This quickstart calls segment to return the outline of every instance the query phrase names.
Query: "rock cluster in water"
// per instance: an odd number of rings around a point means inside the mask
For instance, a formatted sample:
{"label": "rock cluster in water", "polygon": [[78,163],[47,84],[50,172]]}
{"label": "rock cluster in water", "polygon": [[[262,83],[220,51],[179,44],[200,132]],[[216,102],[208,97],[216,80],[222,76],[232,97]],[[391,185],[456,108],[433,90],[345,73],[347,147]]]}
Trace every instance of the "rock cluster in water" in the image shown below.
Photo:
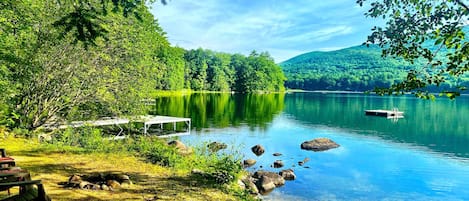
{"label": "rock cluster in water", "polygon": [[[295,180],[296,176],[293,169],[284,169],[277,172],[271,172],[262,170],[258,170],[237,182],[242,186],[240,187],[246,188],[250,192],[254,194],[259,194],[259,193],[263,195],[269,193],[277,187],[284,185],[286,180]],[[317,138],[312,140],[303,142],[300,146],[302,148],[300,149],[316,151],[327,151],[325,150],[336,148],[340,146],[336,143],[328,138]],[[251,146],[251,150],[257,157],[265,153],[265,148],[259,144],[252,147]],[[254,166],[256,164],[256,160],[252,159],[247,159],[243,161],[243,166],[246,168]],[[285,166],[284,162],[281,160],[276,160],[269,166],[275,168],[281,168]],[[304,166],[304,164],[311,160],[306,156],[302,161],[298,161],[298,165],[305,168],[309,168],[308,166]],[[283,155],[280,153],[276,152],[271,155],[278,157]],[[259,164],[259,168],[263,169],[263,166]],[[295,167],[294,163],[291,167]]]}

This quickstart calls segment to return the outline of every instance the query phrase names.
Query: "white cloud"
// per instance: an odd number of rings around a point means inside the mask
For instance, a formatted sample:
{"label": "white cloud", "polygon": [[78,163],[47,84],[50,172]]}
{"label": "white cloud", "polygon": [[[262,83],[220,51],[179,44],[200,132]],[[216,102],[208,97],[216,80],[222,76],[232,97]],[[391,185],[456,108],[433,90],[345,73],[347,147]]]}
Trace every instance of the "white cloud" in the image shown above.
{"label": "white cloud", "polygon": [[287,1],[276,0],[272,1],[262,0],[253,1],[247,0],[211,0],[203,1],[175,0],[164,6],[155,6],[152,11],[167,34],[168,38],[173,45],[177,45],[187,49],[191,49],[200,47],[217,51],[248,54],[251,50],[264,51],[269,51],[277,62],[287,59],[296,54],[333,47],[344,47],[361,44],[365,34],[369,32],[369,23],[360,23],[366,18],[362,15],[363,10],[355,5],[354,1],[345,0],[331,1],[315,1],[311,0]]}

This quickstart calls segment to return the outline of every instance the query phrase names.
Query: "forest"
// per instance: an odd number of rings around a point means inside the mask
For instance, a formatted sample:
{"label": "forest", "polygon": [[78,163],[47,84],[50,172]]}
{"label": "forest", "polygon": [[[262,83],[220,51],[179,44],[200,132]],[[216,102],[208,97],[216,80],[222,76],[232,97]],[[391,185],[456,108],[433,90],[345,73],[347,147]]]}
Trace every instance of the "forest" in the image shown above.
{"label": "forest", "polygon": [[[329,52],[311,52],[294,57],[284,62],[280,63],[284,71],[287,78],[285,86],[292,89],[317,90],[334,90],[357,91],[370,91],[376,88],[382,88],[389,87],[393,84],[403,81],[410,70],[417,70],[425,64],[422,60],[418,60],[412,64],[401,58],[381,57],[382,49],[375,45],[366,46],[362,45]],[[469,86],[469,76],[461,76],[456,79],[450,79],[443,83],[439,87],[433,86],[426,87],[428,91],[437,92],[444,90],[452,90],[457,86]]]}
{"label": "forest", "polygon": [[142,114],[145,110],[141,100],[158,94],[158,90],[177,90],[186,89],[198,91],[235,91],[240,93],[257,92],[271,92],[284,90],[285,77],[281,69],[273,60],[267,52],[259,53],[252,51],[251,55],[230,54],[201,49],[189,50],[173,46],[169,43],[163,30],[150,12],[146,4],[121,4],[117,1],[61,1],[36,0],[32,1],[0,1],[0,70],[0,124],[12,128],[19,128],[34,130],[51,121],[91,119],[106,116]]}

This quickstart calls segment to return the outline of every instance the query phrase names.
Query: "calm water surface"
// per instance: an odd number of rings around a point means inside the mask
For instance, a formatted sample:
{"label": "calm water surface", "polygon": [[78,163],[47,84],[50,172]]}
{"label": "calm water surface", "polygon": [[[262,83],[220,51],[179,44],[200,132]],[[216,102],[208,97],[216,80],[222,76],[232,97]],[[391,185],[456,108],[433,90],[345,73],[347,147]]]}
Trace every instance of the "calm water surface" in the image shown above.
{"label": "calm water surface", "polygon": [[[254,158],[259,162],[249,170],[263,169],[274,171],[280,171],[269,166],[276,160],[283,160],[286,168],[293,168],[297,176],[296,181],[287,181],[285,186],[278,188],[263,198],[267,200],[469,200],[469,97],[460,97],[454,101],[439,99],[434,102],[416,99],[412,97],[382,97],[346,94],[293,93],[295,94],[247,95],[213,94],[194,94],[190,96],[157,99],[156,114],[191,117],[193,125],[192,135],[180,138],[184,142],[194,145],[209,141],[221,141],[230,145],[232,150],[240,150],[245,158]],[[327,137],[341,145],[339,148],[323,152],[312,152],[299,149],[302,142],[317,137]],[[395,107],[405,112],[405,118],[396,120],[364,115],[364,109],[391,109]],[[255,156],[249,148],[256,144],[262,144],[266,149],[266,153],[259,157]],[[303,166],[298,166],[297,162],[302,160],[306,157],[312,159]],[[277,151],[283,154],[280,158],[271,155]]]}

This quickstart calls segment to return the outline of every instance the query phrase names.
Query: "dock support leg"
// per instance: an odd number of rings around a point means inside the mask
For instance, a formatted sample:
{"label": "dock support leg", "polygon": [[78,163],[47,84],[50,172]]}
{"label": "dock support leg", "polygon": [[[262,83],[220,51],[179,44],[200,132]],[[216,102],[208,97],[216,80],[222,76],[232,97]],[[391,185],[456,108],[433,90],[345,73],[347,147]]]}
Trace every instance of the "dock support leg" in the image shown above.
{"label": "dock support leg", "polygon": [[173,122],[173,130],[176,131],[176,122]]}

